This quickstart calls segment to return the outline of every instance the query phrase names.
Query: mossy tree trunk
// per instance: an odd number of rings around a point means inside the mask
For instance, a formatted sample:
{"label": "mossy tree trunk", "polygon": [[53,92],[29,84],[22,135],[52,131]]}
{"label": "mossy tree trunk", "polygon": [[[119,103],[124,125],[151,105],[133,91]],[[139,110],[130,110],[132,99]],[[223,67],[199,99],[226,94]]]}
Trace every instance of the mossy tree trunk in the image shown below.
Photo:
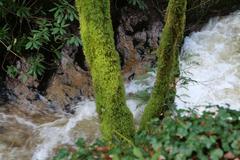
{"label": "mossy tree trunk", "polygon": [[160,117],[164,116],[165,112],[170,109],[170,108],[174,102],[175,92],[175,79],[178,73],[178,55],[181,44],[183,37],[185,26],[186,16],[186,12],[187,0],[170,0],[168,4],[167,12],[166,17],[166,22],[161,36],[160,45],[157,53],[158,59],[158,64],[156,80],[150,99],[144,111],[141,121],[140,126],[142,129],[147,127],[148,122],[153,118]]}
{"label": "mossy tree trunk", "polygon": [[110,10],[110,0],[76,0],[76,5],[79,12],[80,28],[81,37],[83,44],[84,53],[87,61],[90,67],[93,83],[95,94],[97,109],[99,115],[100,121],[100,127],[102,135],[105,140],[111,141],[114,135],[119,135],[119,133],[123,136],[130,139],[134,136],[134,126],[132,113],[131,113],[126,104],[125,92],[123,82],[120,71],[120,60],[115,48],[114,41],[114,36],[111,19]]}

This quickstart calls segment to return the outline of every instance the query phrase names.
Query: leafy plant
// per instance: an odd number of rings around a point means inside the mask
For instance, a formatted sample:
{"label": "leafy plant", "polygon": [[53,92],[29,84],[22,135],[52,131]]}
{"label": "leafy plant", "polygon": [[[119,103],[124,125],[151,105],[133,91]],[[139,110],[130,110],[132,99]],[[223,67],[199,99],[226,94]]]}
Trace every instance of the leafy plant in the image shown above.
{"label": "leafy plant", "polygon": [[57,21],[55,22],[60,23],[63,21],[68,21],[66,20],[75,21],[73,20],[78,19],[77,13],[73,5],[71,5],[68,1],[64,0],[59,0],[59,3],[54,3],[55,7],[49,10],[49,11],[54,13],[54,17]]}
{"label": "leafy plant", "polygon": [[16,15],[21,18],[26,18],[30,16],[30,8],[25,6],[19,6],[19,8],[17,10]]}
{"label": "leafy plant", "polygon": [[80,36],[72,36],[71,39],[70,37],[68,41],[67,39],[67,43],[70,47],[70,45],[74,46],[78,46],[82,45],[82,43],[79,37]]}
{"label": "leafy plant", "polygon": [[[35,78],[39,78],[43,75],[45,68],[47,68],[49,64],[57,66],[61,57],[61,50],[66,45],[77,46],[81,45],[81,41],[78,35],[74,35],[70,27],[70,21],[73,25],[78,19],[77,12],[72,1],[63,0],[49,1],[48,7],[46,7],[45,1],[36,1],[32,0],[26,1],[14,1],[2,0],[0,3],[0,44],[6,49],[1,52],[5,56],[5,60],[2,63],[3,69],[7,71],[8,76],[17,78],[14,68],[14,66],[7,66],[7,61],[11,60],[11,64],[15,64],[19,59],[23,65],[30,66],[27,72],[20,69],[18,73],[25,81],[26,77],[32,76]],[[45,59],[47,63],[43,63],[44,57],[45,56],[49,57]],[[16,56],[16,58],[7,58],[11,56]],[[45,54],[38,54],[43,53]]]}
{"label": "leafy plant", "polygon": [[[143,160],[161,160],[165,159],[170,160],[185,160],[189,159],[214,160],[224,159],[223,157],[230,153],[234,159],[235,158],[240,157],[240,112],[228,109],[217,107],[218,111],[215,113],[206,111],[200,116],[195,112],[187,110],[180,110],[176,111],[176,116],[168,117],[164,118],[162,122],[157,119],[153,119],[150,126],[147,130],[137,132],[134,139],[134,144],[128,144],[122,145],[116,135],[116,139],[113,142],[113,144],[109,144],[103,141],[97,140],[91,145],[86,144],[83,139],[79,139],[77,143],[78,149],[73,152],[69,152],[66,147],[64,151],[64,158],[55,159],[61,155],[63,155],[63,149],[58,153],[54,160],[61,160],[69,159],[73,160],[78,159],[94,159],[103,160],[107,159],[118,160],[132,160],[136,159]],[[65,153],[67,150],[68,154]]]}
{"label": "leafy plant", "polygon": [[140,9],[143,10],[147,9],[147,5],[145,4],[144,0],[128,0],[128,3],[134,6],[136,6]]}
{"label": "leafy plant", "polygon": [[0,38],[1,40],[8,39],[8,33],[9,27],[8,29],[7,25],[4,25],[4,26],[0,28]]}
{"label": "leafy plant", "polygon": [[38,77],[36,76],[41,76],[43,73],[45,69],[45,68],[42,63],[43,63],[44,59],[44,57],[40,54],[39,53],[36,57],[32,57],[28,59],[30,60],[28,62],[30,66],[28,71],[27,73],[32,76],[36,78]]}
{"label": "leafy plant", "polygon": [[14,78],[18,75],[19,71],[18,70],[15,66],[11,65],[9,66],[7,66],[7,75],[8,73],[9,77]]}
{"label": "leafy plant", "polygon": [[26,44],[26,49],[31,49],[31,50],[35,49],[39,49],[42,45],[42,44],[38,36],[34,35],[33,37],[28,37],[29,42]]}

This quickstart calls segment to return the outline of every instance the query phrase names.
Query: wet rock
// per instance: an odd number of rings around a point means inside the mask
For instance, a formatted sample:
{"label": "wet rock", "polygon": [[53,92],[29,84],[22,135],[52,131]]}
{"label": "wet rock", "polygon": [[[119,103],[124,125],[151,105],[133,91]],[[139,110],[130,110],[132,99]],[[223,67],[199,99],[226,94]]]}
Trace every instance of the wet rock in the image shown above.
{"label": "wet rock", "polygon": [[154,21],[147,32],[148,42],[147,41],[149,47],[153,50],[156,50],[158,48],[159,44],[160,33],[163,27],[163,25],[161,21],[155,21],[155,23]]}
{"label": "wet rock", "polygon": [[[46,91],[46,98],[51,101],[60,106],[64,109],[64,106],[71,104],[72,104],[74,99],[79,99],[79,97],[83,96],[88,97],[92,97],[93,93],[91,85],[91,80],[90,75],[88,71],[85,71],[78,66],[74,64],[74,59],[69,56],[74,56],[68,53],[64,53],[61,62],[61,66],[57,72],[62,74],[56,74],[50,84],[47,90]],[[77,53],[72,53],[75,54]]]}
{"label": "wet rock", "polygon": [[135,48],[134,47],[133,41],[133,37],[126,35],[126,34],[123,27],[121,25],[118,29],[118,38],[117,49],[121,57],[124,57],[122,58],[123,64],[123,72],[126,74],[132,74],[137,63],[137,52]]}
{"label": "wet rock", "polygon": [[0,126],[0,134],[3,134],[5,129],[3,126]]}
{"label": "wet rock", "polygon": [[146,73],[153,63],[155,63],[156,57],[154,52],[158,47],[160,33],[163,26],[161,21],[160,16],[156,16],[156,11],[153,9],[149,9],[148,12],[141,11],[126,7],[123,8],[121,13],[120,24],[117,29],[116,40],[117,45],[117,49],[121,58],[122,69],[123,71],[125,81],[126,80],[133,79],[132,75],[138,75]]}
{"label": "wet rock", "polygon": [[[22,101],[7,103],[1,107],[5,109],[3,111],[2,109],[0,115],[7,115],[5,116],[9,117],[10,115],[10,120],[14,122],[18,122],[19,121],[24,123],[25,120],[29,120],[32,124],[42,124],[47,122],[51,122],[55,120],[61,116],[62,114],[63,116],[63,112],[60,108],[56,108],[53,110],[51,110],[49,106],[45,103],[41,101],[35,101],[32,103],[29,102],[25,100],[24,102],[22,99]],[[0,117],[1,118],[2,118],[1,116]]]}
{"label": "wet rock", "polygon": [[134,40],[138,43],[140,43],[144,45],[146,42],[147,38],[147,34],[144,30],[143,32],[139,32],[135,33],[134,38]]}
{"label": "wet rock", "polygon": [[124,7],[121,11],[121,17],[122,15],[120,22],[122,26],[123,26],[125,31],[130,34],[137,33],[135,32],[139,31],[143,30],[141,29],[146,27],[148,20],[148,18],[144,12],[136,10],[132,8]]}
{"label": "wet rock", "polygon": [[[76,137],[76,138],[80,137],[84,137],[87,143],[93,143],[94,139],[95,139],[101,135],[99,128],[100,127],[98,122],[99,122],[98,118],[91,118],[93,119],[83,120],[81,121],[76,125],[71,133],[71,137]],[[83,131],[85,132],[82,132]]]}
{"label": "wet rock", "polygon": [[0,106],[4,104],[9,101],[12,101],[16,99],[16,97],[13,92],[14,91],[12,91],[2,84],[0,84]]}
{"label": "wet rock", "polygon": [[15,125],[8,124],[7,128],[5,127],[4,131],[0,135],[0,143],[2,143],[8,146],[15,147],[22,147],[25,143],[29,136],[30,136],[31,132],[29,129],[29,128],[24,127],[20,125],[15,126]]}
{"label": "wet rock", "polygon": [[67,113],[74,114],[75,112],[75,110],[70,106],[72,105],[68,104],[64,106],[64,111]]}

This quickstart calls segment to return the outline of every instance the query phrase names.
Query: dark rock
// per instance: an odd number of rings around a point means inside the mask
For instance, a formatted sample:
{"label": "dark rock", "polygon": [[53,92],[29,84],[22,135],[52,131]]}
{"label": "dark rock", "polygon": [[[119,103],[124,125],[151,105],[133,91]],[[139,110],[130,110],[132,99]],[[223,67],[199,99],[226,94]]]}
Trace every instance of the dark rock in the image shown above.
{"label": "dark rock", "polygon": [[74,114],[75,112],[74,108],[73,110],[70,104],[66,104],[68,105],[65,105],[64,110],[66,113]]}
{"label": "dark rock", "polygon": [[163,25],[161,21],[156,21],[155,23],[154,21],[147,32],[148,42],[148,47],[149,45],[151,49],[154,50],[154,49],[156,50],[157,49],[159,45],[160,33],[163,27]]}
{"label": "dark rock", "polygon": [[124,76],[125,80],[133,79],[134,75],[138,75],[147,72],[147,68],[144,66],[150,66],[153,60],[155,62],[155,55],[151,54],[150,53],[158,48],[158,43],[161,30],[163,26],[161,21],[160,16],[156,15],[158,13],[154,9],[150,9],[146,12],[131,8],[125,7],[122,8],[119,26],[118,25],[116,36],[116,43],[117,49],[121,58],[121,63]]}
{"label": "dark rock", "polygon": [[4,134],[5,129],[4,126],[0,126],[0,134]]}
{"label": "dark rock", "polygon": [[[61,61],[61,65],[58,70],[57,72],[61,73],[63,74],[56,74],[53,78],[47,90],[46,91],[46,95],[47,99],[48,99],[60,106],[64,109],[65,106],[69,104],[73,104],[75,97],[85,96],[86,97],[92,97],[93,93],[91,85],[91,80],[89,72],[84,70],[78,66],[77,67],[74,63],[74,54],[76,54],[75,50],[66,50],[70,47],[68,47],[63,50],[63,56]],[[75,52],[73,53],[67,53],[69,52]]]}
{"label": "dark rock", "polygon": [[4,84],[0,85],[0,105],[2,105],[8,102],[8,101],[12,101],[16,100],[16,96],[13,91],[9,89],[5,86],[3,85]]}
{"label": "dark rock", "polygon": [[138,43],[145,44],[147,40],[147,34],[144,30],[143,32],[139,32],[135,33],[134,38],[134,40],[138,42]]}

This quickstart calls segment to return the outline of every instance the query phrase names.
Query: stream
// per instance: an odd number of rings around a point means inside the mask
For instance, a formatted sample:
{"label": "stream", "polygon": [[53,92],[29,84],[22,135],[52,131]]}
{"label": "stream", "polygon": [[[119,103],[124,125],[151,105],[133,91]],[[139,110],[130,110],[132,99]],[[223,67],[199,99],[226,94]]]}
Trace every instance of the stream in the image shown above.
{"label": "stream", "polygon": [[[195,32],[185,38],[180,59],[180,65],[181,73],[177,87],[177,96],[175,100],[177,108],[188,108],[195,109],[202,113],[206,105],[219,105],[232,108],[240,111],[240,20],[240,10],[225,17],[217,17],[210,20],[199,32]],[[90,143],[96,138],[100,136],[98,120],[94,101],[86,99],[74,106],[75,114],[71,115],[59,115],[57,119],[40,124],[16,115],[7,115],[0,112],[0,160],[47,160],[51,158],[59,147],[66,145],[70,147],[74,147],[74,142],[80,137],[84,137]],[[150,91],[155,79],[155,71],[147,73],[144,79],[136,79],[125,85],[127,95],[133,95],[141,91],[148,90]],[[144,107],[138,107],[140,102],[134,99],[129,96],[127,103],[134,116],[136,123],[138,122]]]}

